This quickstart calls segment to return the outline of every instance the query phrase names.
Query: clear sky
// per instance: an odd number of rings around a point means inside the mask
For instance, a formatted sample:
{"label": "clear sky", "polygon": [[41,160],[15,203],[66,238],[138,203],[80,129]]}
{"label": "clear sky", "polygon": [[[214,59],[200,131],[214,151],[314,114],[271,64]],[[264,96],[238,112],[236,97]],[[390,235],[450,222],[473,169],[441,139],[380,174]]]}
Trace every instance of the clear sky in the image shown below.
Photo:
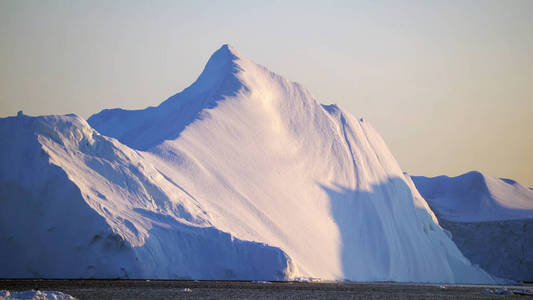
{"label": "clear sky", "polygon": [[75,113],[85,118],[102,109],[118,107],[135,109],[157,104],[186,87],[196,79],[210,55],[224,43],[230,43],[244,55],[291,80],[302,83],[323,103],[337,103],[357,116],[364,116],[380,132],[403,168],[411,174],[432,176],[443,174],[454,176],[470,170],[479,170],[493,176],[511,178],[533,187],[533,1],[450,0],[446,1],[181,1],[48,1],[0,0],[0,117],[14,115],[19,109],[30,115]]}

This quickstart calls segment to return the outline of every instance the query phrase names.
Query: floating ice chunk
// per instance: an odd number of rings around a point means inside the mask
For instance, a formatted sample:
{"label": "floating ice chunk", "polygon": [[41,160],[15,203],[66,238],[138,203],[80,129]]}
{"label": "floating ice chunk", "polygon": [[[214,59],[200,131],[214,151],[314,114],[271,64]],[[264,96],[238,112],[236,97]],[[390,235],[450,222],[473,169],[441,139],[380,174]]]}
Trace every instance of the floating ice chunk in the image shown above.
{"label": "floating ice chunk", "polygon": [[19,299],[45,300],[66,300],[77,299],[70,295],[57,291],[44,291],[34,290],[18,292],[12,292],[5,290],[0,290],[0,299],[4,300]]}

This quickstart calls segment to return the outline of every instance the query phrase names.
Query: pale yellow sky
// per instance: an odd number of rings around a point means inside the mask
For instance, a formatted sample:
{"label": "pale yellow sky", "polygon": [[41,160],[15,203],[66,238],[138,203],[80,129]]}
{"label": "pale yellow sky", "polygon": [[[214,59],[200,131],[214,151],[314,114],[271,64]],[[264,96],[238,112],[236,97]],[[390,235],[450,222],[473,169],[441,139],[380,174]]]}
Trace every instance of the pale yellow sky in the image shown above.
{"label": "pale yellow sky", "polygon": [[533,0],[503,1],[333,1],[329,3],[302,1],[48,1],[0,0],[0,117],[14,115],[19,109],[30,115],[76,113],[85,118],[104,108],[142,108],[159,103],[187,86],[196,79],[211,53],[224,43],[230,43],[246,56],[291,80],[302,83],[323,103],[338,103],[356,115],[365,117],[379,130],[403,168],[411,174],[431,176],[445,174],[454,176],[470,170],[478,170],[493,176],[511,178],[533,187]]}

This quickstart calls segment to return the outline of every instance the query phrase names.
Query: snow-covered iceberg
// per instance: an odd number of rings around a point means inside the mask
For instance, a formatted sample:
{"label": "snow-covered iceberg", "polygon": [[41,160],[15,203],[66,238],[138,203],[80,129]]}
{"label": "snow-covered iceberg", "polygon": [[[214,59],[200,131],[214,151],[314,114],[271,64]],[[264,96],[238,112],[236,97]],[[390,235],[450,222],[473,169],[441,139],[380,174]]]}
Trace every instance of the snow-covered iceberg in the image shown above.
{"label": "snow-covered iceberg", "polygon": [[230,46],[224,45],[214,53],[196,82],[156,107],[132,111],[118,109],[104,110],[85,121],[73,115],[37,117],[20,116],[0,119],[0,248],[3,277],[99,277],[287,280],[301,278],[319,278],[327,280],[492,283],[492,277],[465,258],[438,222],[430,208],[400,167],[379,135],[366,120],[355,118],[337,105],[322,105],[301,85],[286,80],[241,55]]}
{"label": "snow-covered iceberg", "polygon": [[414,176],[412,178],[418,189],[438,217],[441,225],[452,233],[452,237],[465,256],[492,274],[504,278],[525,281],[533,281],[533,191],[517,182],[509,179],[496,178],[477,172],[471,172],[455,177],[439,176],[433,178]]}

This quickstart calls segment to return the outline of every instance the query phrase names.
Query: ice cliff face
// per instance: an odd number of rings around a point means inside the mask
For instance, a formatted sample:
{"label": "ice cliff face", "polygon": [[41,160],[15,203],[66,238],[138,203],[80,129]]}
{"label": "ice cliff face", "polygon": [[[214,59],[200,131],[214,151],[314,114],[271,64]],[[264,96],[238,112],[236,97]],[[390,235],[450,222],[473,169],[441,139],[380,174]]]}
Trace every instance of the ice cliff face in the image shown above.
{"label": "ice cliff face", "polygon": [[[80,223],[74,216],[58,217],[35,221],[37,226],[45,228],[58,219],[72,230],[71,236],[84,236],[74,242],[62,241],[69,257],[75,257],[85,264],[85,258],[105,262],[91,264],[94,273],[75,271],[72,276],[98,276],[124,269],[119,276],[140,277],[218,279],[291,279],[302,277],[366,281],[469,282],[493,282],[491,277],[468,261],[438,224],[434,215],[409,178],[405,176],[380,136],[366,121],[357,119],[335,105],[321,105],[300,85],[286,80],[241,55],[230,46],[225,45],[213,54],[199,78],[188,88],[157,106],[135,111],[117,109],[104,111],[89,118],[88,124],[74,116],[29,118],[25,116],[3,119],[0,125],[1,139],[9,142],[23,130],[28,138],[16,145],[0,146],[1,184],[13,184],[26,193],[34,193],[33,201],[52,212],[66,201],[88,217]],[[10,215],[20,211],[27,213],[24,197],[10,190],[2,196],[2,206],[14,207],[2,216],[1,239],[24,240],[24,234],[17,235],[17,226],[9,227]],[[10,270],[26,272],[28,259],[17,254],[26,244],[3,250],[14,264]],[[40,169],[57,171],[56,177],[46,174],[33,175],[25,157],[38,164]],[[72,187],[70,195],[64,197],[60,188],[41,183],[43,179]],[[54,244],[47,242],[47,232],[36,232],[35,237],[41,247],[55,248]],[[60,259],[51,254],[40,257],[46,261]],[[41,197],[43,189],[54,193],[49,197]],[[42,267],[44,274],[51,274],[53,267]],[[100,243],[98,250],[89,250],[92,243]],[[76,254],[77,246],[88,254]],[[14,175],[12,168],[25,169]],[[113,250],[106,246],[109,239]]]}

